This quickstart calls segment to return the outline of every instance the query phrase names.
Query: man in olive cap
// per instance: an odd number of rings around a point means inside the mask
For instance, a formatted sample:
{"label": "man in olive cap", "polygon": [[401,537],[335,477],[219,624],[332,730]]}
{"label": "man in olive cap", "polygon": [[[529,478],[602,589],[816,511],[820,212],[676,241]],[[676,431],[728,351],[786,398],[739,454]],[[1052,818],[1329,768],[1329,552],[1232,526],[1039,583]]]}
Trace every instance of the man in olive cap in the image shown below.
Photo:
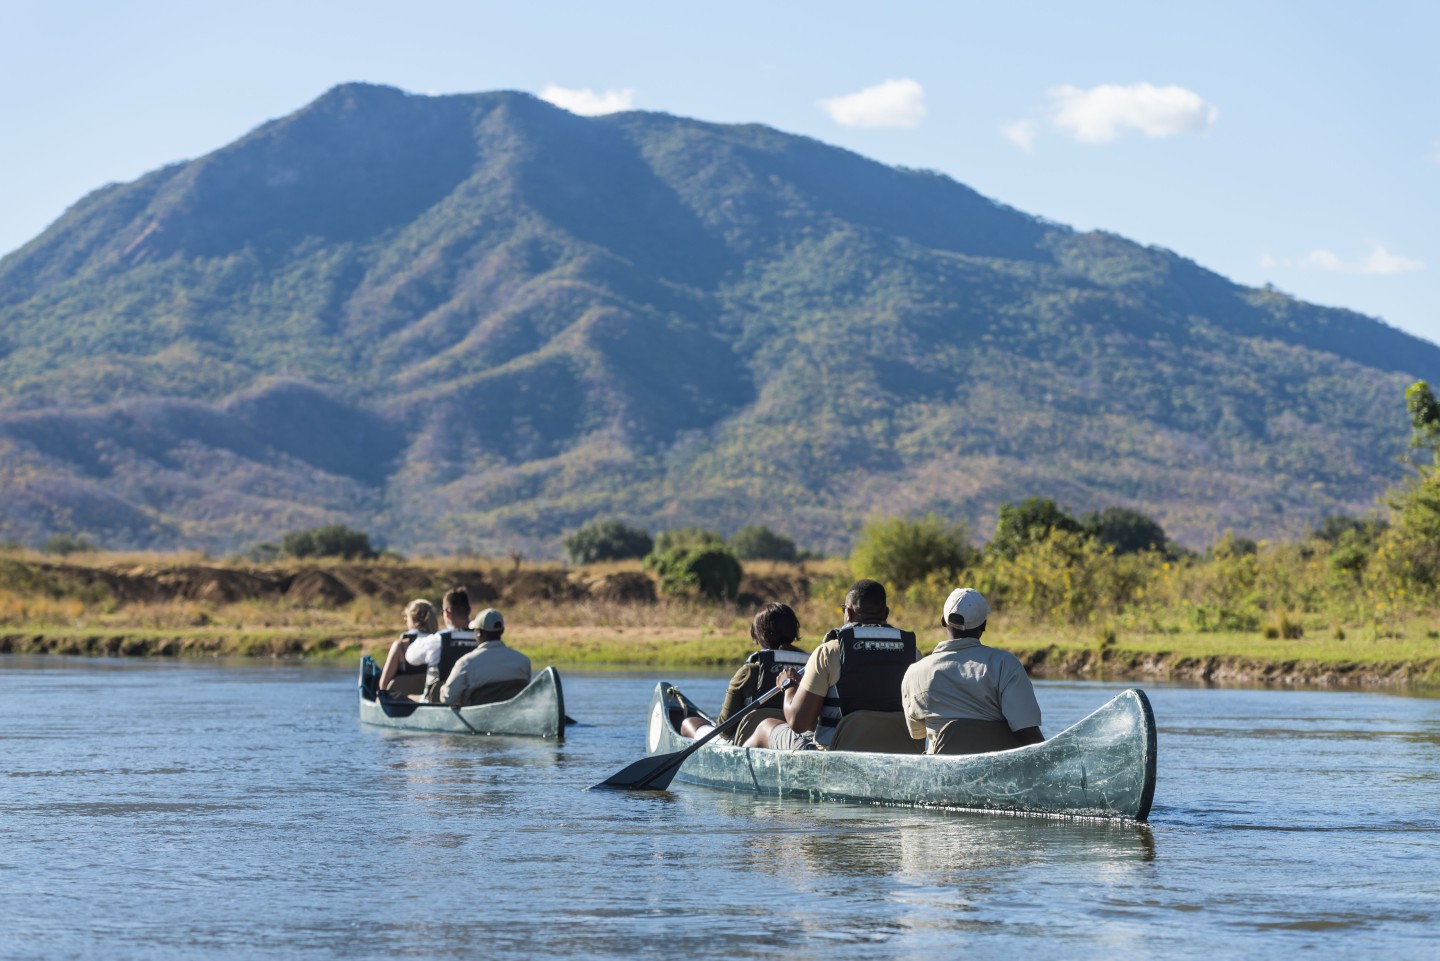
{"label": "man in olive cap", "polygon": [[[995,725],[1003,737],[998,744],[988,735],[985,750],[1043,742],[1040,711],[1029,676],[1014,654],[981,644],[989,613],[988,603],[978,590],[960,587],[951,593],[943,606],[942,623],[950,637],[906,671],[900,690],[910,734],[917,739],[928,735],[932,752],[940,730],[950,721]],[[963,749],[954,753],[978,753]]]}

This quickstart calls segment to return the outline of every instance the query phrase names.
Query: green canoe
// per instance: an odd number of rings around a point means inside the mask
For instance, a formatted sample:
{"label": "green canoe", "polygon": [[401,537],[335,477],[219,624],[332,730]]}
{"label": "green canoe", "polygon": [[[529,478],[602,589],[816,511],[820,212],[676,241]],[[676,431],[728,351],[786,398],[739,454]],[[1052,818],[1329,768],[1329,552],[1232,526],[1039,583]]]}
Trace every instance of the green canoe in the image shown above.
{"label": "green canoe", "polygon": [[[994,753],[958,756],[882,754],[847,751],[782,751],[735,747],[717,738],[686,759],[674,780],[719,789],[812,800],[872,803],[1055,816],[1146,820],[1152,803],[1156,773],[1156,729],[1150,704],[1142,690],[1127,689],[1089,716],[1043,743]],[[694,742],[677,731],[677,718],[704,713],[671,684],[661,682],[655,690],[648,715],[647,750],[652,755],[681,751]]]}
{"label": "green canoe", "polygon": [[455,708],[440,704],[425,704],[374,690],[379,671],[372,658],[367,656],[362,659],[359,698],[360,720],[365,723],[391,728],[419,732],[530,736],[563,739],[566,718],[560,676],[553,666],[539,672],[522,691],[505,701]]}

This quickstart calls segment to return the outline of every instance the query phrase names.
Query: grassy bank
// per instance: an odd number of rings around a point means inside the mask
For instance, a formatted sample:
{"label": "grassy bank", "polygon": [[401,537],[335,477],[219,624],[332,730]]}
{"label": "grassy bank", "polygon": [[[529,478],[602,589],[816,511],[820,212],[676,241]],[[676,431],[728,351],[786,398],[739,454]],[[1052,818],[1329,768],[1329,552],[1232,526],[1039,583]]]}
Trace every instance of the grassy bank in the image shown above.
{"label": "grassy bank", "polygon": [[[749,653],[748,618],[759,603],[776,598],[795,605],[803,625],[802,646],[811,647],[839,618],[839,600],[851,576],[842,561],[753,565],[737,602],[716,604],[685,598],[615,596],[618,584],[632,591],[640,574],[635,564],[612,564],[568,571],[556,565],[518,567],[472,559],[257,568],[180,555],[90,555],[58,561],[41,555],[13,554],[0,558],[0,652],[114,656],[245,657],[355,660],[362,653],[382,654],[401,628],[400,609],[414,595],[437,601],[445,588],[458,582],[471,588],[479,606],[500,606],[511,626],[506,638],[540,664],[728,669]],[[1331,610],[1307,611],[1298,603],[1273,616],[1254,614],[1244,629],[1194,629],[1193,623],[1225,624],[1185,591],[1182,581],[1208,575],[1204,570],[1185,575],[1171,566],[1144,582],[1145,602],[1075,617],[1038,613],[1001,588],[987,641],[1015,651],[1037,677],[1165,679],[1284,684],[1440,685],[1440,617],[1433,610],[1387,611],[1382,619],[1365,610],[1347,622]],[[915,629],[926,650],[943,638],[936,624],[943,585],[922,586],[893,598],[892,622]]]}

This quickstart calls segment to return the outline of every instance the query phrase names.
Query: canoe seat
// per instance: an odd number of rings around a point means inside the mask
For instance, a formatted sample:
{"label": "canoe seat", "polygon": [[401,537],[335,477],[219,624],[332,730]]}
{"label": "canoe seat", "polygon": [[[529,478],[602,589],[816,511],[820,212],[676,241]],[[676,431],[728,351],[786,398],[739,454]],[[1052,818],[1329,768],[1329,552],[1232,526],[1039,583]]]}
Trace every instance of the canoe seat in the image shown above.
{"label": "canoe seat", "polygon": [[947,722],[935,736],[935,755],[972,755],[1012,749],[1023,746],[1004,721],[990,722],[957,719]]}
{"label": "canoe seat", "polygon": [[834,738],[828,750],[839,750],[905,754],[924,754],[925,741],[911,738],[903,712],[862,711],[847,712],[837,725]]}
{"label": "canoe seat", "polygon": [[781,709],[757,708],[745,716],[731,735],[731,743],[741,747],[755,731],[761,722],[767,719],[785,720]]}
{"label": "canoe seat", "polygon": [[470,706],[493,703],[509,700],[517,695],[528,686],[529,680],[511,679],[503,681],[488,682],[466,692],[465,702],[464,706]]}

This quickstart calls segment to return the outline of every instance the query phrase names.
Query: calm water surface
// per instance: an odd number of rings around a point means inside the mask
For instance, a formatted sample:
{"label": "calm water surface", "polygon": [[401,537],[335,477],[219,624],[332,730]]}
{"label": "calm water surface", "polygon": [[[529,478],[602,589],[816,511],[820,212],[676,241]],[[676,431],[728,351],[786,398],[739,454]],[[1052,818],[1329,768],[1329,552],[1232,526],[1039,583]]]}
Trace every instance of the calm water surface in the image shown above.
{"label": "calm water surface", "polygon": [[[1150,827],[775,801],[684,786],[654,795],[581,791],[643,754],[642,719],[658,674],[564,674],[568,712],[582,722],[565,742],[401,735],[359,725],[351,668],[0,657],[0,898],[5,918],[0,958],[196,958],[583,957],[909,959],[996,958],[1232,958],[1289,956],[1437,960],[1440,945],[1440,700],[1369,693],[1209,690],[1148,685],[1160,732],[1159,783]],[[1048,734],[1096,709],[1124,684],[1037,683]],[[689,696],[718,707],[725,678],[668,673]]]}

